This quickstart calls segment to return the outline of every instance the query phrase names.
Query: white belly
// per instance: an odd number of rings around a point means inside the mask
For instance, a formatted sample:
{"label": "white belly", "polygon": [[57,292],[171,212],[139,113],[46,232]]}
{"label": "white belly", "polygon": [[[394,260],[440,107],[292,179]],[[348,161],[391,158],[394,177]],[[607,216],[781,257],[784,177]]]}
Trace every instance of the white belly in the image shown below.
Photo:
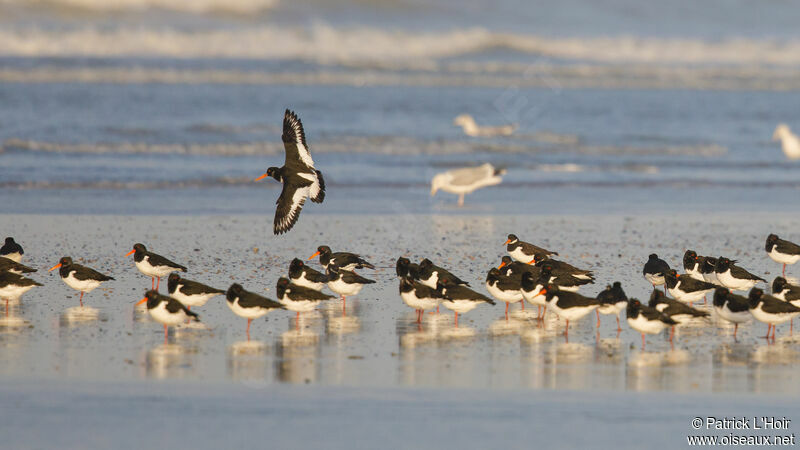
{"label": "white belly", "polygon": [[441,304],[445,307],[460,314],[468,312],[476,308],[478,304],[483,302],[472,301],[468,300],[444,300]]}
{"label": "white belly", "polygon": [[167,325],[177,325],[185,322],[188,317],[182,310],[174,314],[170,313],[166,310],[166,303],[162,302],[155,308],[148,310],[152,318],[158,322]]}
{"label": "white belly", "polygon": [[686,271],[686,275],[689,275],[690,277],[699,281],[706,281],[704,278],[702,273],[698,270],[694,270],[690,271]]}
{"label": "white belly", "polygon": [[423,310],[432,309],[437,307],[440,301],[439,299],[427,298],[417,298],[413,293],[409,292],[407,293],[401,293],[401,298],[406,304],[414,309]]}
{"label": "white belly", "polygon": [[314,310],[321,300],[300,300],[296,301],[292,300],[285,296],[280,300],[280,301],[286,309],[295,312],[308,312]]}
{"label": "white belly", "polygon": [[326,284],[322,282],[312,282],[307,279],[303,274],[301,277],[292,279],[292,283],[300,286],[309,288],[317,291],[321,291]]}
{"label": "white belly", "polygon": [[20,263],[23,255],[18,252],[15,253],[13,253],[5,255],[5,257],[14,261],[18,263]]}
{"label": "white belly", "polygon": [[163,266],[157,267],[152,266],[149,262],[149,256],[145,256],[141,262],[134,262],[138,270],[145,275],[151,277],[163,277],[168,275],[173,272],[177,271],[178,269]]}
{"label": "white belly", "polygon": [[340,278],[335,281],[331,281],[327,283],[329,288],[334,292],[340,295],[349,296],[357,295],[359,293],[363,286],[362,284],[350,284],[346,283]]}
{"label": "white belly", "polygon": [[433,271],[431,275],[429,278],[424,280],[422,279],[419,280],[420,283],[432,289],[436,289],[438,281],[438,273],[434,272]]}
{"label": "white belly", "polygon": [[551,310],[557,314],[560,317],[566,320],[574,321],[583,318],[594,310],[597,309],[599,305],[593,305],[581,307],[575,307],[563,309],[558,307],[557,300],[558,296],[554,296],[548,304]]}
{"label": "white belly", "polygon": [[508,252],[511,257],[517,261],[522,262],[527,264],[533,260],[533,256],[527,255],[522,251],[522,247],[517,247],[514,251]]}
{"label": "white belly", "polygon": [[716,275],[716,273],[712,272],[710,273],[706,273],[702,274],[703,278],[704,281],[717,285],[721,285]]}
{"label": "white belly", "polygon": [[664,276],[662,275],[645,274],[644,276],[647,281],[653,285],[657,286],[659,285],[663,285],[665,282]]}
{"label": "white belly", "polygon": [[539,306],[546,306],[546,295],[536,295],[541,290],[541,286],[536,286],[536,289],[535,289],[529,293],[523,290],[519,291],[522,293],[524,299],[530,303]]}
{"label": "white belly", "polygon": [[600,314],[609,315],[617,315],[627,306],[627,302],[622,301],[615,304],[610,304],[599,306],[598,310]]}
{"label": "white belly", "polygon": [[740,312],[733,312],[728,308],[727,304],[724,304],[723,307],[714,307],[715,311],[717,312],[718,316],[727,321],[734,323],[743,323],[749,321],[753,316],[749,310],[744,311]]}
{"label": "white belly", "polygon": [[628,318],[627,321],[629,325],[632,328],[642,333],[649,334],[657,334],[664,330],[668,326],[659,320],[655,320],[649,321],[644,316],[640,314],[634,319]]}
{"label": "white belly", "polygon": [[175,292],[169,295],[182,303],[187,306],[196,307],[200,307],[204,305],[212,298],[216,296],[221,294],[214,293],[206,294],[201,294],[188,296],[183,294],[179,292],[181,284]]}
{"label": "white belly", "polygon": [[519,290],[515,291],[504,291],[496,288],[495,285],[490,285],[487,281],[486,286],[488,291],[492,296],[501,301],[508,303],[515,303],[521,301],[523,298],[522,294]]}
{"label": "white belly", "polygon": [[716,273],[717,279],[723,286],[728,288],[732,290],[743,291],[749,290],[757,284],[757,280],[743,280],[735,278],[731,275],[730,270],[722,273]]}
{"label": "white belly", "polygon": [[269,309],[260,307],[242,308],[239,304],[239,299],[235,298],[233,302],[226,301],[226,303],[233,313],[240,317],[251,319],[256,319],[262,317],[268,313]]}
{"label": "white belly", "polygon": [[773,249],[768,255],[771,259],[779,263],[786,264],[794,264],[800,261],[800,255],[787,255],[777,252],[776,247],[778,246],[773,246]]}
{"label": "white belly", "polygon": [[774,325],[781,324],[789,321],[795,318],[800,312],[796,313],[772,314],[767,313],[762,310],[762,306],[760,305],[754,309],[749,309],[753,317],[762,322]]}
{"label": "white belly", "polygon": [[69,276],[62,278],[63,282],[73,289],[86,293],[90,292],[100,286],[102,282],[95,280],[79,280],[74,277],[74,270],[67,275]]}
{"label": "white belly", "polygon": [[704,298],[708,293],[713,292],[713,289],[698,291],[687,293],[679,290],[680,286],[680,280],[674,289],[668,288],[668,292],[677,300],[686,303],[690,304],[698,301]]}
{"label": "white belly", "polygon": [[0,289],[0,299],[4,299],[13,300],[18,299],[25,293],[34,287],[34,285],[28,286],[17,286],[11,285]]}

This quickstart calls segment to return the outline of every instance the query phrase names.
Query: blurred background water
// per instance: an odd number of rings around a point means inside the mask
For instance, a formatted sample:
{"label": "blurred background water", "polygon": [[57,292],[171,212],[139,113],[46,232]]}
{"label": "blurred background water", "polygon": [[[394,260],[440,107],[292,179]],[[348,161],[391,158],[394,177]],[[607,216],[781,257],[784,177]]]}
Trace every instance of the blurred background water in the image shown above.
{"label": "blurred background water", "polygon": [[[252,183],[252,179],[282,160],[280,126],[284,108],[296,110],[305,124],[309,145],[330,186],[329,208],[338,212],[453,212],[447,193],[430,201],[427,183],[438,170],[488,161],[510,169],[505,184],[467,197],[471,212],[516,213],[544,206],[552,212],[742,209],[770,210],[794,200],[800,188],[797,162],[788,162],[770,137],[779,121],[800,127],[800,28],[796,27],[797,7],[794,3],[617,1],[600,5],[590,1],[455,1],[101,0],[0,1],[0,195],[8,212],[73,212],[228,213],[259,212],[278,195],[278,183]],[[452,123],[454,116],[471,113],[481,125],[517,123],[520,129],[508,138],[470,138]],[[174,202],[152,201],[165,196],[177,198]]]}

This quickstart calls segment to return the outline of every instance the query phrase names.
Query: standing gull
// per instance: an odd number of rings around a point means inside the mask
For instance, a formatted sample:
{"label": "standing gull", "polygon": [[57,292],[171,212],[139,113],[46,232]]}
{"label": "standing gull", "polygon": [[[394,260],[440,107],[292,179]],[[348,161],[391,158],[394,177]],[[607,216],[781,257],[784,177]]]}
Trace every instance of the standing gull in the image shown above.
{"label": "standing gull", "polygon": [[303,126],[298,116],[293,112],[287,109],[284,117],[282,139],[285,150],[285,162],[283,167],[269,167],[267,171],[254,181],[258,181],[269,176],[282,183],[283,187],[281,194],[276,202],[277,206],[274,221],[274,234],[278,235],[289,231],[297,221],[302,208],[307,197],[316,203],[322,203],[325,196],[325,183],[321,172],[315,169],[313,160],[307,146]]}
{"label": "standing gull", "polygon": [[471,193],[480,188],[488,186],[496,185],[502,182],[501,175],[505,174],[505,169],[499,169],[488,163],[486,163],[480,166],[455,169],[438,174],[433,177],[431,185],[431,197],[439,190],[459,195],[458,205],[463,207],[465,194]]}

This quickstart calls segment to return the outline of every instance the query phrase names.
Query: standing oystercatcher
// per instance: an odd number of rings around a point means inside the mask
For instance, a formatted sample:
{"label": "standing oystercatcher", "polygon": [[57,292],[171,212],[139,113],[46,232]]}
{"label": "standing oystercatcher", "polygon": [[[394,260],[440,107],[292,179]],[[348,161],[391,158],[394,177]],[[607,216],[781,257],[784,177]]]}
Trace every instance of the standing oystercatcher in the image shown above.
{"label": "standing oystercatcher", "polygon": [[[520,291],[525,301],[537,306],[537,319],[543,320],[547,308],[546,295],[540,293],[550,282],[553,277],[549,271],[542,270],[539,276],[535,279],[533,274],[529,272],[523,273],[520,282]],[[544,312],[541,311],[544,307]]]}
{"label": "standing oystercatcher", "polygon": [[218,295],[225,294],[226,291],[214,288],[201,283],[183,278],[178,273],[171,273],[168,277],[168,289],[169,295],[187,306],[187,310],[193,307],[202,307],[210,299]]}
{"label": "standing oystercatcher", "polygon": [[702,258],[702,264],[700,267],[700,271],[702,275],[703,280],[716,286],[722,286],[722,285],[717,278],[715,271],[716,264],[717,262],[717,258],[706,256]]}
{"label": "standing oystercatcher", "polygon": [[733,290],[745,291],[751,289],[757,283],[761,281],[766,283],[766,280],[751,273],[735,264],[737,262],[724,257],[718,257],[715,267],[715,272],[717,279],[723,286]]}
{"label": "standing oystercatcher", "polygon": [[76,290],[80,291],[79,303],[83,307],[82,300],[83,295],[90,292],[100,286],[103,282],[113,280],[113,277],[103,274],[91,268],[78,264],[74,263],[71,257],[65,256],[60,259],[59,263],[48,270],[51,271],[59,268],[59,274],[64,283]]}
{"label": "standing oystercatcher", "polygon": [[593,272],[590,270],[579,269],[565,262],[541,256],[537,256],[528,264],[534,264],[539,267],[545,264],[551,265],[553,275],[557,276],[568,275],[572,276],[572,277],[584,280],[589,280],[593,283],[595,278]]}
{"label": "standing oystercatcher", "polygon": [[783,264],[783,268],[782,275],[785,277],[786,264],[792,265],[800,261],[800,246],[792,242],[781,239],[776,234],[771,234],[767,237],[766,242],[765,249],[769,257],[776,262]]}
{"label": "standing oystercatcher", "polygon": [[[131,251],[126,254],[126,257],[134,253],[134,258],[135,264],[138,270],[145,275],[151,277],[152,284],[151,288],[158,291],[161,277],[166,276],[173,272],[179,271],[186,272],[187,268],[155,253],[149,252],[145,246],[140,243],[136,243]],[[158,284],[155,283],[157,278]]]}
{"label": "standing oystercatcher", "polygon": [[449,285],[464,285],[469,286],[469,283],[462,280],[450,272],[443,268],[433,264],[431,260],[424,258],[419,264],[418,279],[422,284],[435,289],[437,286],[439,280],[447,280],[442,284]]}
{"label": "standing oystercatcher", "polygon": [[299,321],[300,313],[311,311],[316,308],[320,302],[331,299],[336,297],[319,292],[313,289],[292,284],[288,278],[282,277],[277,281],[276,294],[279,302],[287,309],[297,313],[296,324],[299,328]]}
{"label": "standing oystercatcher", "polygon": [[665,273],[665,285],[669,293],[677,300],[684,303],[691,304],[701,299],[705,298],[706,294],[710,293],[715,290],[716,286],[710,283],[698,280],[687,274],[681,275],[677,273],[673,268]]}
{"label": "standing oystercatcher", "polygon": [[168,326],[175,326],[192,319],[199,322],[199,316],[195,313],[191,311],[179,301],[169,296],[161,295],[156,290],[150,290],[145,295],[135,306],[146,302],[147,309],[151,317],[164,326],[164,343],[167,344],[168,340]]}
{"label": "standing oystercatcher", "polygon": [[0,272],[11,272],[21,276],[24,273],[32,273],[38,270],[24,265],[13,260],[5,257],[0,257]]}
{"label": "standing oystercatcher", "polygon": [[342,298],[343,313],[346,306],[346,296],[352,296],[357,295],[366,284],[374,284],[376,281],[361,276],[354,272],[338,268],[337,266],[329,265],[327,269],[328,283],[328,287]]}
{"label": "standing oystercatcher", "polygon": [[736,338],[739,324],[749,321],[753,316],[750,312],[749,302],[748,298],[733,294],[726,288],[721,287],[717,287],[713,299],[713,306],[719,317],[727,321],[735,324],[734,338]]}
{"label": "standing oystercatcher", "polygon": [[[704,318],[710,316],[707,312],[699,310],[677,300],[668,298],[665,294],[658,290],[654,289],[650,297],[649,306],[666,315],[679,324],[684,324],[696,318]],[[670,332],[670,341],[672,341],[675,326],[673,325]]]}
{"label": "standing oystercatcher", "polygon": [[541,269],[538,266],[532,265],[518,261],[514,261],[510,256],[505,255],[501,259],[501,263],[498,267],[503,275],[514,277],[520,280],[524,273],[530,273],[534,281],[539,279]]}
{"label": "standing oystercatcher", "polygon": [[558,254],[557,252],[553,252],[529,243],[528,242],[520,241],[515,234],[509,234],[504,244],[509,255],[516,260],[523,263],[528,263],[537,256],[541,256],[545,258]]}
{"label": "standing oystercatcher", "polygon": [[458,318],[459,314],[463,314],[472,310],[482,303],[487,303],[491,305],[496,305],[493,300],[467,287],[462,285],[444,284],[440,284],[439,288],[444,298],[441,304],[454,312],[454,322],[456,327],[458,327]]}
{"label": "standing oystercatcher", "polygon": [[37,286],[43,286],[42,284],[33,280],[11,272],[2,272],[0,275],[0,299],[5,300],[6,315],[8,315],[8,305],[10,300],[18,300],[24,293]]}
{"label": "standing oystercatcher", "polygon": [[399,257],[396,262],[396,275],[400,278],[407,277],[418,281],[419,273],[419,265],[415,263],[411,263],[410,259],[403,257]]}
{"label": "standing oystercatcher", "polygon": [[628,324],[635,330],[640,332],[642,337],[642,350],[645,351],[645,334],[657,334],[664,330],[667,326],[675,326],[677,322],[654,308],[648,306],[642,305],[640,301],[636,299],[629,299],[626,311],[626,316]]}
{"label": "standing oystercatcher", "polygon": [[765,295],[761,289],[753,288],[750,292],[748,298],[750,311],[754,318],[769,325],[765,338],[769,338],[770,334],[770,326],[772,329],[772,339],[775,340],[775,331],[776,325],[790,321],[800,314],[800,308],[790,303],[781,300],[769,295]]}
{"label": "standing oystercatcher", "polygon": [[311,260],[318,256],[320,257],[320,264],[326,269],[331,264],[343,269],[352,271],[353,270],[365,268],[375,269],[375,267],[359,255],[353,253],[343,252],[333,252],[326,244],[318,247],[317,252],[307,259]]}
{"label": "standing oystercatcher", "polygon": [[654,253],[649,255],[649,259],[645,264],[642,271],[644,278],[654,287],[665,284],[665,273],[670,270],[670,266],[663,260],[659,258],[657,254]]}
{"label": "standing oystercatcher", "polygon": [[686,250],[683,257],[683,265],[685,273],[696,280],[705,281],[703,277],[702,268],[704,264],[704,257],[698,256],[696,252],[692,250]]}
{"label": "standing oystercatcher", "polygon": [[510,304],[519,302],[523,300],[523,296],[521,290],[521,278],[516,278],[512,276],[502,275],[498,268],[492,268],[487,275],[485,285],[489,293],[495,298],[506,303],[505,314],[506,320],[508,320],[508,309]]}
{"label": "standing oystercatcher", "polygon": [[325,183],[321,172],[315,169],[313,160],[307,146],[302,123],[295,113],[286,108],[283,124],[282,140],[284,144],[285,154],[285,164],[281,167],[271,167],[262,175],[254,180],[258,181],[269,176],[282,183],[283,187],[280,196],[276,202],[277,206],[274,219],[274,234],[277,235],[289,231],[297,221],[306,198],[310,198],[312,202],[322,203],[325,197]]}
{"label": "standing oystercatcher", "polygon": [[24,254],[24,250],[19,244],[14,241],[13,237],[6,237],[4,245],[0,249],[0,257],[5,257],[17,263],[21,262],[22,257]]}
{"label": "standing oystercatcher", "polygon": [[772,296],[791,303],[800,308],[800,286],[790,285],[785,278],[779,276],[775,278],[772,284]]}
{"label": "standing oystercatcher", "polygon": [[423,314],[425,310],[436,308],[440,304],[443,299],[442,293],[436,289],[433,289],[409,278],[405,277],[400,279],[399,290],[400,296],[404,303],[416,310],[417,314],[417,323],[421,323]]}
{"label": "standing oystercatcher", "polygon": [[322,289],[329,280],[327,275],[307,266],[303,261],[298,258],[294,258],[290,264],[288,273],[290,281],[294,284],[313,289],[320,292]]}
{"label": "standing oystercatcher", "polygon": [[621,311],[625,309],[628,303],[628,299],[624,291],[621,286],[621,282],[617,281],[611,285],[607,285],[606,289],[600,292],[596,298],[600,302],[600,306],[597,310],[597,327],[600,327],[600,314],[609,315],[615,315],[617,322],[617,330],[618,334],[622,330],[620,326],[619,316]]}
{"label": "standing oystercatcher", "polygon": [[284,305],[275,301],[252,292],[246,291],[239,283],[233,283],[225,293],[228,306],[234,314],[247,319],[247,324],[246,333],[248,340],[250,339],[249,330],[252,320],[262,317],[274,309],[285,309]]}
{"label": "standing oystercatcher", "polygon": [[569,324],[570,320],[576,321],[584,317],[601,306],[600,301],[594,298],[584,296],[578,293],[560,290],[556,285],[547,285],[543,290],[539,292],[539,295],[545,295],[547,303],[551,310],[560,317],[566,319],[566,325],[564,335],[568,337]]}

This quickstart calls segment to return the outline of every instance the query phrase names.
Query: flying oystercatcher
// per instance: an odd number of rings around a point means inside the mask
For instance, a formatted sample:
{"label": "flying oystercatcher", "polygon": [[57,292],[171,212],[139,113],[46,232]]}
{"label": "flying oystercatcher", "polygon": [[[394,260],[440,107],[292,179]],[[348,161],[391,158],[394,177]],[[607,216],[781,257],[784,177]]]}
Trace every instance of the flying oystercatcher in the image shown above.
{"label": "flying oystercatcher", "polygon": [[167,344],[168,340],[168,326],[175,326],[192,319],[199,322],[199,316],[195,313],[191,311],[179,301],[169,296],[161,295],[156,290],[150,290],[145,295],[135,306],[146,302],[147,309],[151,317],[164,326],[164,343]]}
{"label": "flying oystercatcher", "polygon": [[0,257],[0,272],[11,272],[21,276],[24,273],[32,273],[38,270],[24,265],[13,260],[5,257]]}
{"label": "flying oystercatcher", "polygon": [[705,298],[706,295],[714,291],[716,286],[710,283],[698,280],[687,274],[681,275],[677,273],[673,268],[665,273],[665,285],[669,293],[677,300],[684,303],[690,304]]}
{"label": "flying oystercatcher", "polygon": [[366,284],[374,284],[376,281],[361,276],[354,272],[338,268],[337,266],[329,265],[327,269],[328,283],[328,287],[342,298],[343,312],[346,305],[346,297],[357,295]]}
{"label": "flying oystercatcher", "polygon": [[636,299],[629,299],[626,314],[628,324],[635,330],[641,333],[642,339],[642,350],[645,351],[645,334],[658,334],[667,327],[676,325],[677,322],[654,308],[648,306],[642,305],[640,301]]}
{"label": "flying oystercatcher", "polygon": [[615,315],[617,322],[617,330],[618,334],[622,330],[620,326],[619,316],[622,310],[626,308],[628,303],[628,299],[624,291],[621,286],[621,282],[617,281],[611,285],[607,285],[606,289],[600,292],[596,297],[601,305],[597,310],[597,327],[600,327],[600,314],[609,315]]}
{"label": "flying oystercatcher", "polygon": [[364,268],[375,269],[374,266],[359,255],[353,253],[343,252],[334,252],[327,246],[323,245],[318,247],[317,252],[307,259],[311,260],[318,256],[320,257],[320,264],[325,268],[332,264],[342,269],[351,271]]}
{"label": "flying oystercatcher", "polygon": [[214,288],[201,283],[183,278],[178,273],[171,273],[168,277],[168,289],[169,295],[184,304],[189,310],[192,307],[202,307],[209,300],[215,296],[225,294],[226,291]]}
{"label": "flying oystercatcher", "polygon": [[11,272],[2,272],[0,275],[0,299],[5,300],[6,315],[8,315],[8,305],[10,300],[18,300],[24,293],[37,286],[43,286],[42,284],[33,280]]}
{"label": "flying oystercatcher", "polygon": [[715,266],[715,272],[717,279],[723,286],[733,290],[744,291],[752,288],[760,281],[767,283],[763,278],[759,277],[736,265],[734,261],[724,257],[719,257]]}
{"label": "flying oystercatcher", "polygon": [[546,258],[558,254],[557,252],[553,252],[529,243],[528,242],[520,241],[515,234],[509,234],[504,244],[509,255],[516,260],[523,263],[527,263],[534,259],[537,256],[541,256]]}
{"label": "flying oystercatcher", "polygon": [[262,175],[255,179],[256,182],[269,176],[282,183],[283,187],[280,196],[276,202],[277,206],[274,219],[274,234],[278,235],[289,231],[297,221],[306,198],[310,198],[312,202],[322,203],[325,197],[325,183],[321,172],[315,169],[313,160],[307,146],[303,126],[298,116],[287,108],[284,115],[282,139],[285,150],[285,162],[283,167],[271,167]]}
{"label": "flying oystercatcher", "polygon": [[399,288],[399,294],[404,303],[417,311],[417,323],[421,323],[425,310],[436,308],[440,304],[443,299],[442,293],[436,289],[431,288],[421,283],[404,276],[400,281]]}
{"label": "flying oystercatcher", "polygon": [[403,257],[398,257],[396,264],[396,275],[400,278],[407,277],[418,281],[419,273],[419,265],[415,263],[411,263],[410,259]]}
{"label": "flying oystercatcher", "polygon": [[278,302],[252,292],[246,291],[239,283],[233,283],[228,289],[226,293],[227,304],[233,313],[240,317],[247,319],[247,324],[246,333],[248,340],[250,339],[249,330],[252,320],[265,316],[271,311],[277,309],[285,309],[284,305]]}
{"label": "flying oystercatcher", "polygon": [[24,251],[22,247],[11,237],[6,237],[4,245],[0,249],[0,257],[4,257],[18,263],[21,262],[22,256],[24,255]]}
{"label": "flying oystercatcher", "polygon": [[329,280],[328,275],[322,273],[306,265],[303,261],[298,258],[294,258],[290,264],[288,273],[291,283],[296,285],[313,289],[320,292],[322,289]]}
{"label": "flying oystercatcher", "polygon": [[[160,278],[168,275],[173,272],[179,271],[186,272],[187,268],[153,252],[149,252],[145,246],[140,243],[136,243],[131,251],[124,255],[127,257],[134,253],[134,259],[137,269],[143,274],[150,277],[152,284],[151,288],[158,291],[160,284]],[[157,278],[158,284],[155,283]]]}
{"label": "flying oystercatcher", "polygon": [[539,292],[539,295],[545,295],[547,303],[551,311],[555,312],[558,316],[566,320],[566,326],[563,334],[568,337],[569,324],[570,320],[575,321],[584,317],[601,306],[600,301],[595,298],[587,297],[577,293],[560,290],[556,285],[547,285],[544,289]]}
{"label": "flying oystercatcher", "polygon": [[719,317],[735,325],[734,338],[736,338],[739,324],[749,321],[753,316],[750,312],[749,302],[748,298],[731,293],[727,288],[722,287],[718,287],[715,291],[713,299],[713,306]]}
{"label": "flying oystercatcher", "polygon": [[317,305],[323,301],[335,298],[336,297],[319,292],[313,289],[292,284],[288,278],[282,277],[277,281],[276,294],[278,300],[286,309],[296,312],[296,326],[299,327],[299,321],[300,313],[311,311],[317,307]]}
{"label": "flying oystercatcher", "polygon": [[800,246],[789,241],[781,239],[776,234],[771,234],[767,237],[766,242],[765,249],[769,257],[776,262],[783,264],[783,268],[782,275],[785,277],[786,264],[792,265],[800,261]]}
{"label": "flying oystercatcher", "polygon": [[[684,324],[694,319],[703,318],[710,316],[707,312],[699,310],[677,300],[668,298],[665,294],[658,290],[654,289],[650,297],[649,306],[666,315],[679,324]],[[673,325],[670,331],[670,341],[672,341],[675,326]]]}
{"label": "flying oystercatcher", "polygon": [[82,301],[83,295],[90,292],[98,287],[104,282],[114,280],[113,277],[103,274],[93,269],[73,262],[72,258],[65,256],[60,259],[59,263],[48,270],[51,271],[59,268],[59,274],[63,282],[73,289],[80,291],[79,303],[83,306]]}
{"label": "flying oystercatcher", "polygon": [[500,269],[493,268],[488,272],[485,284],[488,292],[495,298],[506,303],[505,314],[506,320],[508,320],[508,309],[510,304],[519,302],[523,300],[523,296],[521,290],[521,278],[516,278],[512,276],[507,276],[500,273]]}
{"label": "flying oystercatcher", "polygon": [[754,318],[764,323],[768,324],[768,328],[766,338],[770,337],[770,327],[772,330],[772,339],[775,340],[775,331],[776,325],[790,321],[800,314],[800,308],[788,302],[783,301],[772,296],[765,295],[761,289],[753,288],[748,295],[748,299],[750,311]]}
{"label": "flying oystercatcher", "polygon": [[444,297],[441,304],[454,312],[454,322],[456,327],[458,327],[458,320],[459,314],[464,314],[476,308],[479,304],[486,303],[492,305],[496,304],[493,300],[463,285],[443,284],[441,278],[439,287],[441,292]]}
{"label": "flying oystercatcher", "polygon": [[665,273],[670,270],[670,266],[663,260],[659,258],[657,254],[654,253],[649,255],[649,257],[643,268],[642,273],[645,279],[654,287],[665,284]]}

